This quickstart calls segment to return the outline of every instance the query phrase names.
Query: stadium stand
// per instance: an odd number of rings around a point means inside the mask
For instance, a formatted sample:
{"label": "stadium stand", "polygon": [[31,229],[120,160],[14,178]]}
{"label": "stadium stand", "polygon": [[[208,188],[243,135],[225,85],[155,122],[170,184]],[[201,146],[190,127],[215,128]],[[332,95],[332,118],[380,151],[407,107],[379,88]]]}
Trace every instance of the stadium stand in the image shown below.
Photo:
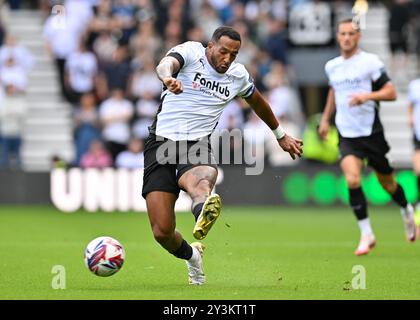
{"label": "stadium stand", "polygon": [[56,71],[47,52],[44,40],[42,36],[43,16],[40,11],[28,10],[9,11],[3,6],[3,16],[7,18],[6,23],[7,31],[18,39],[19,43],[24,46],[31,52],[35,59],[34,68],[29,72],[28,87],[26,94],[27,113],[25,119],[25,125],[22,144],[22,161],[23,169],[30,171],[49,171],[53,155],[69,161],[73,158],[73,145],[71,115],[70,106],[60,99],[59,86],[56,80]]}
{"label": "stadium stand", "polygon": [[391,147],[389,156],[395,167],[411,167],[412,156],[414,151],[412,143],[412,134],[411,130],[407,124],[407,113],[408,105],[407,90],[408,82],[416,77],[416,61],[415,57],[411,56],[409,61],[410,65],[404,70],[404,76],[402,77],[396,71],[392,70],[392,58],[389,41],[388,30],[389,12],[386,7],[380,4],[377,4],[370,8],[366,17],[366,28],[363,32],[362,45],[365,50],[376,54],[385,62],[391,77],[397,88],[398,92],[398,99],[393,102],[383,102],[380,109],[381,117],[385,130],[386,137]]}

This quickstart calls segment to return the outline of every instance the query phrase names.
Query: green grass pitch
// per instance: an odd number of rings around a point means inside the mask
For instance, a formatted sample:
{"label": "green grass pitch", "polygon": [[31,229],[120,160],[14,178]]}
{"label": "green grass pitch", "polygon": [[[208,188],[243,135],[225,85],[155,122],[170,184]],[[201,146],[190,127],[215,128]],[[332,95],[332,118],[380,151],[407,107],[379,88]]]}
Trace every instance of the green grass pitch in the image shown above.
{"label": "green grass pitch", "polygon": [[[82,211],[70,214],[45,206],[26,207],[1,206],[0,211],[0,267],[0,299],[149,299],[153,300],[192,299],[274,300],[285,299],[420,299],[420,243],[408,244],[405,239],[399,209],[394,206],[370,208],[371,219],[377,238],[377,246],[368,256],[358,257],[353,255],[359,236],[357,225],[349,208],[225,207],[219,220],[204,241],[207,247],[204,257],[204,270],[208,280],[204,286],[192,287],[187,284],[187,270],[184,262],[167,253],[154,241],[146,214],[140,213],[89,213]],[[90,273],[84,265],[83,256],[86,244],[96,236],[110,235],[122,243],[126,252],[126,260],[121,271],[109,278],[100,278]],[[188,241],[192,243],[193,216],[189,213],[177,213],[177,227]],[[52,271],[54,265],[63,265],[66,273],[66,289],[52,289],[52,283],[55,275]],[[353,267],[361,264],[366,272],[366,289],[356,289],[352,287],[353,278],[362,276],[359,272],[352,273]]]}

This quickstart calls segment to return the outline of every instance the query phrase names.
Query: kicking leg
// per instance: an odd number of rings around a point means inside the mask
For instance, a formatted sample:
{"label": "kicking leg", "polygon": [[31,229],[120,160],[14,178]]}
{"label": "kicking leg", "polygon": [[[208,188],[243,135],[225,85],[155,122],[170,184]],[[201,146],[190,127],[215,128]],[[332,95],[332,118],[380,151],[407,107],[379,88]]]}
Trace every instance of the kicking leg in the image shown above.
{"label": "kicking leg", "polygon": [[196,224],[193,231],[193,234],[195,238],[200,240],[205,238],[211,228],[219,216],[221,211],[221,200],[219,195],[215,194],[211,195],[211,192],[215,184],[217,177],[217,169],[213,167],[204,165],[202,166],[197,166],[185,172],[179,179],[179,186],[187,192],[191,197],[193,202],[192,205],[192,211],[196,220]]}
{"label": "kicking leg", "polygon": [[400,206],[405,228],[406,236],[408,241],[413,242],[417,239],[418,233],[418,229],[415,223],[414,218],[414,209],[412,205],[408,203],[403,189],[400,184],[398,184],[393,174],[383,174],[376,172],[377,177],[381,185],[391,196],[394,201]]}
{"label": "kicking leg", "polygon": [[361,174],[363,167],[363,161],[359,158],[352,155],[348,155],[342,159],[340,164],[346,180],[349,190],[350,204],[358,221],[359,228],[361,233],[361,237],[359,245],[355,252],[356,255],[361,255],[369,253],[370,249],[374,247],[376,242],[368,216],[367,207],[367,202],[361,186]]}
{"label": "kicking leg", "polygon": [[180,177],[179,182],[179,186],[185,190],[189,194],[192,199],[192,211],[198,205],[204,203],[207,198],[210,194],[215,184],[217,177],[218,172],[216,168],[210,166],[206,166],[197,166],[187,171]]}

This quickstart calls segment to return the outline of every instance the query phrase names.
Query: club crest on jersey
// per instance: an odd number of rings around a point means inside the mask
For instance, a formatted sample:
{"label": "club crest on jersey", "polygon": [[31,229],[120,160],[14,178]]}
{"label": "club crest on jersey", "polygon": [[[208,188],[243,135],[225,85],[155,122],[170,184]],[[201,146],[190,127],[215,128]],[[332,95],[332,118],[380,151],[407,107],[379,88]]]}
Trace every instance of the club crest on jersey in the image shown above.
{"label": "club crest on jersey", "polygon": [[223,86],[217,81],[207,80],[206,78],[202,77],[202,73],[196,73],[196,74],[192,83],[192,88],[194,89],[198,89],[202,86],[208,89],[218,93],[227,97],[229,97],[230,93],[228,86]]}

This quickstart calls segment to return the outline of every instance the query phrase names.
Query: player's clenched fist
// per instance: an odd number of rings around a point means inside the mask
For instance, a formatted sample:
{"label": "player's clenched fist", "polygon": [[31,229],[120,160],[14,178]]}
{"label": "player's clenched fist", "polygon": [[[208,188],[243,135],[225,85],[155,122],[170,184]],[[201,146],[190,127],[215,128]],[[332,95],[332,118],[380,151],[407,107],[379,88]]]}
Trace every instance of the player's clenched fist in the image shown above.
{"label": "player's clenched fist", "polygon": [[326,139],[327,136],[330,128],[330,125],[328,121],[326,121],[322,120],[319,125],[318,132],[321,139]]}
{"label": "player's clenched fist", "polygon": [[360,94],[355,94],[351,95],[351,97],[349,101],[349,106],[352,107],[358,106],[363,104],[367,102],[369,99],[369,98],[368,94],[362,93],[358,93]]}
{"label": "player's clenched fist", "polygon": [[163,81],[164,85],[168,88],[168,90],[175,94],[179,94],[183,92],[183,89],[182,82],[172,77],[167,77],[169,78],[164,78]]}
{"label": "player's clenched fist", "polygon": [[293,160],[297,157],[296,156],[302,157],[300,156],[303,154],[303,150],[302,145],[303,147],[303,141],[299,139],[294,138],[286,134],[283,138],[277,140],[280,146],[284,151],[289,153]]}

